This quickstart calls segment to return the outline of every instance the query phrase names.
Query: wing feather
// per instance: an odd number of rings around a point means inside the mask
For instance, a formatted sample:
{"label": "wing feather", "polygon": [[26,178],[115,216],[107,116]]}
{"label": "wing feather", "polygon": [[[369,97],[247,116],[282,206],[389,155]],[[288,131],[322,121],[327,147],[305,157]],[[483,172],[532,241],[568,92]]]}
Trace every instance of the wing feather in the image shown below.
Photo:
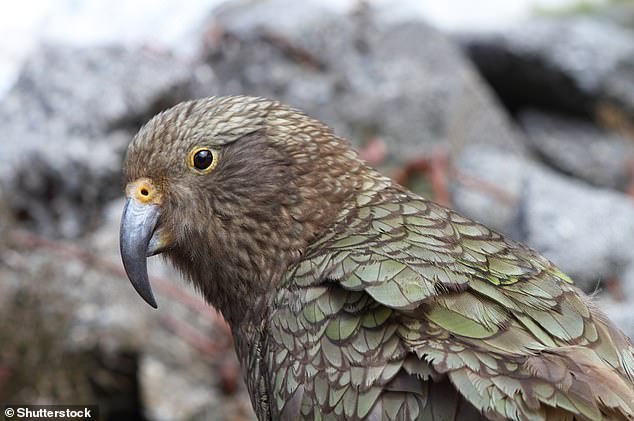
{"label": "wing feather", "polygon": [[539,254],[449,210],[396,188],[361,194],[356,207],[333,230],[322,237],[288,273],[275,298],[269,325],[268,363],[273,389],[273,408],[281,414],[289,400],[301,419],[321,419],[329,414],[349,419],[493,419],[541,420],[545,419],[580,420],[634,419],[634,349],[628,339],[608,322],[562,272]]}

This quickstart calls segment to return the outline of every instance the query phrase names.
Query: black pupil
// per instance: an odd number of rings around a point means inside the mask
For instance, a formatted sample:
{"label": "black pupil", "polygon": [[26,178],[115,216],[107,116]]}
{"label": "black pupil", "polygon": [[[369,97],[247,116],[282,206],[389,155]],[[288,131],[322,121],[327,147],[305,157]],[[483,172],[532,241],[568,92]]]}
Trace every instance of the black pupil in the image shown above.
{"label": "black pupil", "polygon": [[201,150],[195,153],[194,160],[194,166],[198,169],[203,170],[208,168],[212,164],[213,160],[213,156],[210,150]]}

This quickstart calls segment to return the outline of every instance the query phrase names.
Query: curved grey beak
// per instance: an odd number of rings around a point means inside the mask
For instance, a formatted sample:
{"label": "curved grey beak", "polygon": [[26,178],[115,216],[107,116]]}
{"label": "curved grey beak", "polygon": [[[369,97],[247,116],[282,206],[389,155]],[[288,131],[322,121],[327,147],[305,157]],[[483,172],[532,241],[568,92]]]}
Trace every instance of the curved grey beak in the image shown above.
{"label": "curved grey beak", "polygon": [[154,244],[156,240],[151,245],[150,242],[154,233],[159,215],[159,207],[154,204],[143,204],[132,198],[128,198],[122,216],[120,230],[120,251],[126,273],[136,291],[151,307],[158,308],[150,284],[147,271],[146,256],[154,254]]}

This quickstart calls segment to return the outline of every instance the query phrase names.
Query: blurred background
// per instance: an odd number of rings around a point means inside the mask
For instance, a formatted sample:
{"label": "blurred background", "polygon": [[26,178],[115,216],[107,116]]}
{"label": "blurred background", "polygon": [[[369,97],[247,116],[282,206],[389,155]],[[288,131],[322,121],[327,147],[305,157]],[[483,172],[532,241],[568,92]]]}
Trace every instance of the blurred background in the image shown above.
{"label": "blurred background", "polygon": [[104,420],[253,420],[225,323],[159,258],[150,259],[150,271],[160,310],[152,310],[137,296],[124,275],[118,251],[118,227],[122,206],[121,164],[125,148],[137,129],[156,112],[189,98],[228,94],[260,95],[280,99],[330,124],[356,146],[366,160],[416,191],[449,206],[539,250],[565,270],[629,336],[634,337],[634,65],[634,0],[359,1],[355,0],[188,1],[44,0],[6,4],[0,16],[0,403],[98,403]]}

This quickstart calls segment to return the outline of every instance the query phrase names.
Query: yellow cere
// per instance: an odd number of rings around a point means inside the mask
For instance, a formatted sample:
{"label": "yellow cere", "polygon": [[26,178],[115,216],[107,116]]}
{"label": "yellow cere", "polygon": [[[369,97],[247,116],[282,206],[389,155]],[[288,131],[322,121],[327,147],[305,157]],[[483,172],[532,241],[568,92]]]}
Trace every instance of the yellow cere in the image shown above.
{"label": "yellow cere", "polygon": [[149,179],[144,177],[136,180],[128,184],[126,188],[126,193],[127,197],[132,197],[140,202],[145,204],[154,203],[160,203],[160,195],[154,185]]}

